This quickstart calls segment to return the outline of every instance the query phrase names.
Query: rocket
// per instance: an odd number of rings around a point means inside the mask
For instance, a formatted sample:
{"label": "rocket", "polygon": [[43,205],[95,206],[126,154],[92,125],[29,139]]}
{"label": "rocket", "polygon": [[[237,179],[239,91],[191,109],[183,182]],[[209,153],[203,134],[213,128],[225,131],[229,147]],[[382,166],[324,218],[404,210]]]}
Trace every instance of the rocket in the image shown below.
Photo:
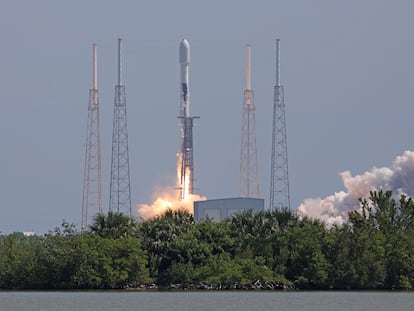
{"label": "rocket", "polygon": [[190,102],[189,91],[189,75],[190,53],[190,47],[188,41],[185,39],[183,39],[180,44],[179,51],[180,75],[181,93],[180,116],[183,117],[189,117],[189,106]]}
{"label": "rocket", "polygon": [[178,155],[179,157],[179,180],[180,198],[182,202],[187,199],[189,195],[193,194],[193,134],[192,136],[193,121],[195,117],[190,117],[189,75],[190,53],[190,47],[187,40],[183,39],[180,44],[179,51],[180,75],[180,86],[181,90],[180,101],[180,112],[178,118],[181,120],[180,125],[180,142]]}

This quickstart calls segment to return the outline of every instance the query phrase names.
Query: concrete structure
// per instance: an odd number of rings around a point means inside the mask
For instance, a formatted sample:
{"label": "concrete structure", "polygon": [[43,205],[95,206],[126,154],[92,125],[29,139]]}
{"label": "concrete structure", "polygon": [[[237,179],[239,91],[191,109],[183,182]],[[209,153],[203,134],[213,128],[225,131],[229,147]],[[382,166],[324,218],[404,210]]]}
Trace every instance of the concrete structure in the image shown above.
{"label": "concrete structure", "polygon": [[264,211],[264,199],[252,198],[229,198],[225,199],[219,199],[200,201],[194,201],[194,217],[196,221],[204,220],[208,217],[213,219],[215,221],[219,221],[238,213],[245,211],[250,209],[257,213],[257,212]]}

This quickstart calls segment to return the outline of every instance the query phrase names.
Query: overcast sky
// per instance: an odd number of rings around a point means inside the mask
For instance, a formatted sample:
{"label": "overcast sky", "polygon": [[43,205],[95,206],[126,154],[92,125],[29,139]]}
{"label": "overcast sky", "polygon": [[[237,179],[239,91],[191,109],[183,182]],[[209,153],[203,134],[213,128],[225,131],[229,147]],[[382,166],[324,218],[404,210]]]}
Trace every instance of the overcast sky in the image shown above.
{"label": "overcast sky", "polygon": [[178,47],[181,39],[186,37],[191,47],[190,84],[192,115],[200,116],[194,129],[194,153],[196,186],[198,193],[210,199],[234,197],[238,196],[240,143],[243,92],[245,85],[245,44],[252,45],[252,88],[255,94],[260,196],[269,202],[272,111],[275,76],[275,38],[281,38],[281,81],[285,89],[291,204],[294,210],[306,198],[323,197],[344,189],[339,173],[348,169],[353,174],[361,174],[375,166],[388,166],[396,156],[413,149],[414,115],[413,83],[414,79],[414,2],[409,0],[287,1],[216,1],[43,1],[2,0],[0,4],[0,142],[0,232],[33,231],[43,233],[60,225],[63,219],[80,225],[81,213],[88,96],[92,83],[92,44],[97,42],[102,143],[103,194],[104,210],[108,210],[113,101],[116,78],[116,39],[124,38],[124,82],[126,86],[132,195],[132,204],[151,203],[156,188],[174,186],[178,143],[179,81]]}

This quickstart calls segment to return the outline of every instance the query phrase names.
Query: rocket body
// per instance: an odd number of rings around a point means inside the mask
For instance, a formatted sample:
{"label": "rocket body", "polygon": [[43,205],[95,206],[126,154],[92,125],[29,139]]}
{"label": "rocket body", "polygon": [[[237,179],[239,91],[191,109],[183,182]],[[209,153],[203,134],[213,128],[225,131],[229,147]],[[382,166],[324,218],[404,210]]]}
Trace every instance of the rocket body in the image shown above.
{"label": "rocket body", "polygon": [[190,106],[189,83],[190,47],[188,41],[184,39],[180,42],[179,52],[180,74],[180,87],[181,91],[180,100],[180,110],[179,114],[180,124],[180,143],[178,155],[178,178],[181,201],[185,201],[193,192],[193,140],[192,135],[193,121],[194,117],[190,117]]}
{"label": "rocket body", "polygon": [[189,106],[190,102],[189,89],[189,75],[190,53],[190,47],[188,41],[185,39],[183,39],[180,44],[179,52],[180,72],[181,95],[180,116],[183,117],[189,117]]}

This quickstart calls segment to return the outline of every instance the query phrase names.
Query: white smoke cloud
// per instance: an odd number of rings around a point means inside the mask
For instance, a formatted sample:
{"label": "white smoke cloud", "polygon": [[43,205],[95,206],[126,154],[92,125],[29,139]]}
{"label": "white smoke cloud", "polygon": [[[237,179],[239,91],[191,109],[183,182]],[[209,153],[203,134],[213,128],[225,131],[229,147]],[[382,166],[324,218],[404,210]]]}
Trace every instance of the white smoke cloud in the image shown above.
{"label": "white smoke cloud", "polygon": [[329,196],[324,199],[318,198],[309,198],[304,200],[298,208],[300,215],[323,220],[327,225],[338,224],[342,224],[347,221],[349,211],[360,209],[359,198],[369,198],[369,191],[388,190],[392,190],[394,195],[398,198],[402,193],[410,196],[414,196],[414,151],[405,151],[402,156],[397,156],[390,167],[386,167],[378,168],[374,167],[361,175],[352,176],[349,171],[340,172],[346,191],[335,192],[334,194]]}

